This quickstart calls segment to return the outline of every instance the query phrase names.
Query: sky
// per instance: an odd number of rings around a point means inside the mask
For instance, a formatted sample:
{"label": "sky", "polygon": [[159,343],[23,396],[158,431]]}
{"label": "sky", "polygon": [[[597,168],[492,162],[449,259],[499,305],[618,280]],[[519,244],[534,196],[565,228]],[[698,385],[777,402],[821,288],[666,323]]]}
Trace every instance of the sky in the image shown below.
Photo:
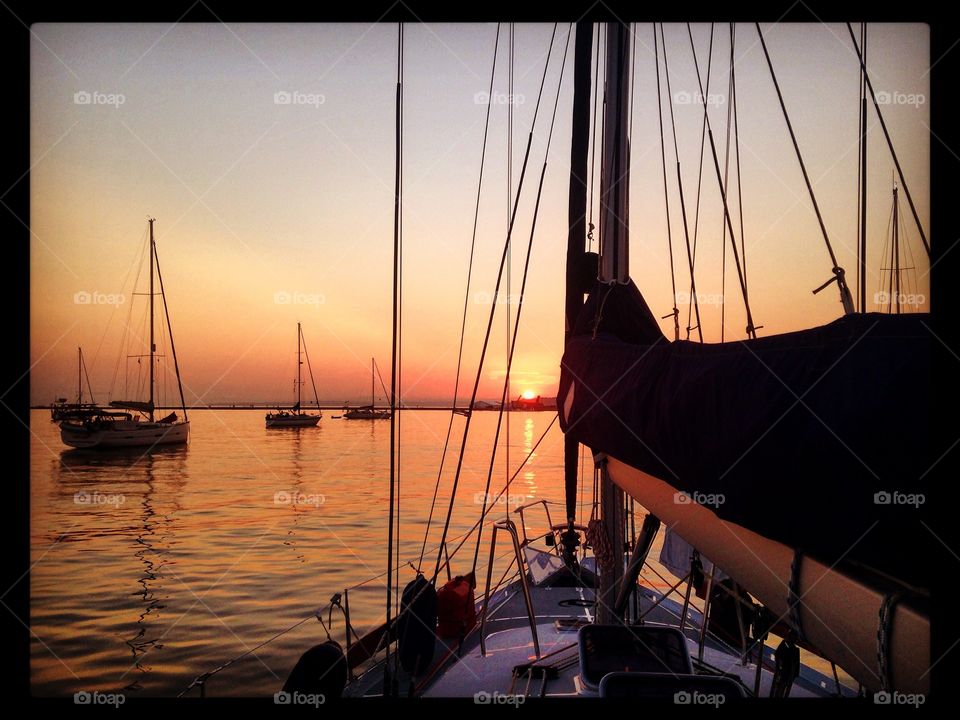
{"label": "sky", "polygon": [[[38,24],[31,27],[31,402],[76,395],[76,348],[82,345],[93,391],[101,403],[139,390],[135,354],[144,351],[146,270],[137,273],[151,216],[187,403],[281,402],[293,398],[297,322],[301,322],[321,403],[369,399],[371,356],[388,381],[391,333],[396,25],[184,24]],[[409,403],[447,401],[453,396],[496,24],[406,25],[404,61],[403,345],[402,398]],[[519,290],[540,170],[547,161],[510,389],[555,396],[562,346],[573,41],[561,74],[569,26],[516,25],[513,103],[508,102],[506,26],[501,27],[468,312],[460,397],[469,397],[527,139],[553,37],[513,239],[509,294],[515,300]],[[842,314],[835,286],[812,295],[833,273],[753,24],[738,24],[734,44],[743,218],[751,308],[761,336],[820,325]],[[856,266],[859,68],[844,24],[764,25],[762,29],[834,249],[853,286]],[[699,181],[703,111],[687,26],[667,24],[664,33],[689,230],[697,227],[696,280],[705,342],[724,340],[745,338],[745,315],[729,252],[723,277],[723,209],[708,144]],[[658,317],[673,309],[652,25],[636,25],[631,141],[631,274]],[[876,24],[868,28],[868,68],[924,229],[929,234],[929,29],[926,25]],[[883,287],[894,166],[873,109],[868,115],[868,306]],[[706,100],[720,161],[724,165],[729,107],[730,29],[716,24]],[[670,225],[682,327],[686,326],[689,286],[666,91],[663,87]],[[929,263],[904,200],[904,258],[913,310],[929,311]],[[499,399],[507,352],[509,302],[500,303],[478,397]],[[711,25],[690,27],[702,79],[706,81]],[[158,383],[172,401],[172,361],[165,351]],[[508,162],[508,113],[513,108],[512,162]],[[672,339],[672,319],[661,326]]]}

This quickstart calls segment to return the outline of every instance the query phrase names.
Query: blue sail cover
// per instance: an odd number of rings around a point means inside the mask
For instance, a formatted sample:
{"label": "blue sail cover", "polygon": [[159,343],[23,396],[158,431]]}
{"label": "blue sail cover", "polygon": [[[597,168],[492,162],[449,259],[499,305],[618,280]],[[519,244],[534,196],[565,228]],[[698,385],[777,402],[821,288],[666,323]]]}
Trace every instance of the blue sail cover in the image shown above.
{"label": "blue sail cover", "polygon": [[637,288],[632,284],[595,287],[577,323],[576,336],[563,355],[558,402],[562,429],[595,451],[601,451],[665,481],[715,510],[718,516],[831,564],[840,562],[866,566],[918,587],[930,584],[924,563],[933,540],[921,523],[929,496],[923,477],[935,461],[929,442],[931,335],[928,314],[866,314],[846,316],[821,327],[752,340],[714,344],[666,340]]}

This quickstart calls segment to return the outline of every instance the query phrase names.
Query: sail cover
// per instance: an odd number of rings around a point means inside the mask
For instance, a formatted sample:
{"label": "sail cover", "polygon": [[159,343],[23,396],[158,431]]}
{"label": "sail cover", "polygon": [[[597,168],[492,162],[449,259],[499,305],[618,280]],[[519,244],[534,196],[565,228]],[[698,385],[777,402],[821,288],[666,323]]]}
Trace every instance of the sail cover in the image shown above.
{"label": "sail cover", "polygon": [[708,505],[718,516],[831,564],[838,562],[862,564],[918,586],[928,585],[922,562],[933,542],[921,523],[928,495],[923,478],[935,461],[927,438],[931,341],[927,314],[884,315],[875,313],[846,316],[821,327],[752,340],[714,344],[667,340],[633,282],[625,285],[597,285],[587,302],[563,357],[558,401],[561,427],[582,443],[670,483],[689,500]]}

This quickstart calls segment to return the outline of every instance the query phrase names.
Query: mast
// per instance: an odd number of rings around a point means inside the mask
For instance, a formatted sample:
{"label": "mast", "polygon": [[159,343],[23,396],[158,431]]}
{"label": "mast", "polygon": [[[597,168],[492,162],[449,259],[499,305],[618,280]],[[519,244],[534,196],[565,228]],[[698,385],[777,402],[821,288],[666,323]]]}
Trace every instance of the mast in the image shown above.
{"label": "mast", "polygon": [[298,348],[297,353],[297,402],[296,406],[299,413],[300,410],[301,396],[301,367],[302,363],[301,354],[301,325],[298,321],[297,326],[297,344]]}
{"label": "mast", "polygon": [[861,43],[862,57],[861,72],[861,97],[860,120],[861,131],[860,142],[860,226],[859,269],[860,276],[858,283],[860,312],[866,312],[867,248],[867,103],[866,68],[866,22],[861,26]]}
{"label": "mast", "polygon": [[82,348],[78,346],[78,398],[77,403],[82,405],[82,362],[83,364],[82,355]]}
{"label": "mast", "polygon": [[372,356],[371,361],[371,409],[373,409],[375,405],[375,360]]}
{"label": "mast", "polygon": [[894,182],[893,189],[893,230],[892,243],[891,284],[893,288],[893,294],[891,296],[891,310],[894,302],[896,305],[896,313],[900,314],[901,310],[900,301],[901,294],[900,277],[899,238],[898,226],[899,222],[898,213],[898,188],[896,182]]}
{"label": "mast", "polygon": [[[610,286],[629,283],[628,248],[629,131],[630,41],[629,27],[619,22],[609,22],[606,31],[605,94],[607,104],[603,133],[603,162],[601,168],[601,192],[599,281]],[[608,624],[620,622],[614,611],[619,586],[623,572],[623,529],[624,492],[611,480],[605,462],[601,467],[600,516],[612,557],[609,572],[601,571],[597,610],[597,622]]]}
{"label": "mast", "polygon": [[149,280],[149,313],[150,317],[149,356],[149,421],[154,422],[154,356],[155,352],[154,319],[154,258],[155,252],[154,229],[154,218],[149,218],[150,267]]}
{"label": "mast", "polygon": [[[565,344],[570,341],[577,318],[583,306],[584,289],[581,280],[585,251],[587,200],[587,182],[590,130],[590,106],[593,23],[582,21],[577,23],[575,32],[574,85],[570,171],[568,202],[568,229],[566,264],[565,329]],[[576,562],[576,547],[579,541],[573,527],[576,517],[579,444],[573,437],[564,436],[564,477],[567,525],[567,530],[562,537],[564,561],[568,567],[574,567]]]}

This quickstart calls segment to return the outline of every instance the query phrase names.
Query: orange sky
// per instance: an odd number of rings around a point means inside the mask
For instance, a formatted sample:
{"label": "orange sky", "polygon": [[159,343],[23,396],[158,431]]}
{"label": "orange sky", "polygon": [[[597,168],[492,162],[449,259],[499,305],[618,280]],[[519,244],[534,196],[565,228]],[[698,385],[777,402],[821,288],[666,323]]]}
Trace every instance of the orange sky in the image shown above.
{"label": "orange sky", "polygon": [[[328,401],[361,400],[369,395],[369,358],[376,356],[385,380],[389,371],[395,26],[197,25],[44,25],[33,27],[31,112],[31,400],[37,404],[75,393],[76,346],[83,345],[98,401],[120,398],[121,336],[126,318],[140,319],[143,297],[129,294],[149,215],[156,217],[157,241],[188,402],[282,401],[291,398],[297,321],[303,324],[320,397]],[[403,395],[408,402],[448,399],[452,392],[486,106],[475,101],[490,76],[495,25],[410,27],[406,33]],[[737,29],[737,67],[744,215],[752,310],[763,335],[827,322],[841,314],[836,291],[810,292],[830,276],[830,266],[752,26]],[[844,25],[769,27],[766,37],[833,244],[851,280],[855,264],[858,71]],[[563,79],[513,373],[513,391],[554,395],[561,349],[571,75],[569,63]],[[657,315],[672,308],[650,25],[638,25],[631,196],[631,272]],[[929,29],[919,25],[875,25],[870,31],[873,85],[893,99],[883,109],[925,227],[928,223],[929,171]],[[506,222],[506,104],[493,105],[461,393],[472,383]],[[682,101],[697,86],[685,26],[665,27],[691,229],[694,216],[702,107]],[[707,341],[720,339],[720,261],[722,210],[711,163],[704,166],[696,275]],[[552,26],[531,24],[517,29],[514,186],[517,179]],[[567,27],[559,27],[517,222],[511,292],[517,293]],[[878,125],[870,130],[870,298],[879,285],[880,256],[888,223],[892,164]],[[729,42],[727,26],[716,27],[710,115],[721,154],[725,137]],[[499,311],[480,397],[497,398],[505,361],[506,317]],[[908,224],[921,310],[929,309],[928,263],[912,225]],[[743,338],[743,313],[734,275],[727,273],[727,339]],[[678,201],[674,184],[670,197],[679,290],[687,291]],[[711,28],[699,24],[693,29],[703,73]],[[300,93],[314,102],[276,104],[277,92]],[[496,89],[506,93],[505,55],[501,52]],[[77,293],[92,293],[89,305],[76,303]],[[76,102],[89,92],[97,102]]]}

